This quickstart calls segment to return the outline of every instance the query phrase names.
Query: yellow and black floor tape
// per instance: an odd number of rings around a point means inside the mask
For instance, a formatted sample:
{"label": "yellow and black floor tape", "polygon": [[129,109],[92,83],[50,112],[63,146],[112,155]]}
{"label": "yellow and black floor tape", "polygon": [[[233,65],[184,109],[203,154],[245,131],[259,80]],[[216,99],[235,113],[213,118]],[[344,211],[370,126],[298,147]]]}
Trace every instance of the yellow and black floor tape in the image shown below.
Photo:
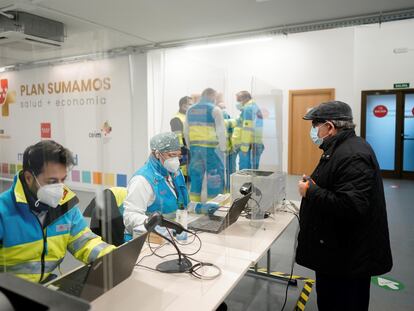
{"label": "yellow and black floor tape", "polygon": [[[306,304],[309,299],[310,294],[312,290],[315,280],[309,278],[301,277],[303,276],[292,275],[292,278],[289,274],[281,272],[270,272],[269,274],[283,278],[287,280],[291,279],[304,281],[304,286],[300,294],[295,307],[293,311],[304,311],[305,309]],[[267,274],[267,269],[263,268],[258,268],[257,271],[258,272],[265,274]]]}

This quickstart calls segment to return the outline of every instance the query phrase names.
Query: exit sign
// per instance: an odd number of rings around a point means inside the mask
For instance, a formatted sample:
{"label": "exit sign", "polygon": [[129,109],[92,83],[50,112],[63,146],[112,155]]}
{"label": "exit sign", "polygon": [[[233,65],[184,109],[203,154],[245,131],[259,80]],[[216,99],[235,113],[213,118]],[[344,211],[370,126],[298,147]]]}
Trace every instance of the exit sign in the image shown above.
{"label": "exit sign", "polygon": [[405,88],[409,88],[410,86],[410,84],[408,83],[396,83],[395,85],[394,83],[394,88],[396,89]]}

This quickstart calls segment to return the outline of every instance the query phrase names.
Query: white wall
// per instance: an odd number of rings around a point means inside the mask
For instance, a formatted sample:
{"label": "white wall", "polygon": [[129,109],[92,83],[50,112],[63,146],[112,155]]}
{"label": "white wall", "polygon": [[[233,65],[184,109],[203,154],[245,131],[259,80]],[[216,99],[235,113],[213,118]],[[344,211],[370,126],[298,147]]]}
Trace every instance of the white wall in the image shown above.
{"label": "white wall", "polygon": [[358,127],[360,122],[360,98],[361,90],[372,89],[389,89],[397,82],[409,82],[414,86],[414,52],[403,54],[394,54],[392,49],[403,47],[414,48],[412,36],[414,32],[414,19],[377,25],[373,25],[312,32],[276,37],[272,41],[196,50],[174,49],[149,53],[149,59],[153,60],[158,58],[159,72],[157,72],[159,85],[155,92],[159,100],[156,104],[163,108],[158,110],[159,117],[151,127],[152,131],[169,130],[169,120],[178,108],[178,99],[182,96],[195,92],[201,92],[204,87],[212,87],[224,92],[230,113],[237,116],[234,95],[238,90],[246,89],[261,94],[279,89],[283,91],[283,168],[287,170],[288,114],[288,90],[322,88],[336,88],[336,100],[341,100],[350,104],[354,112],[354,119]]}
{"label": "white wall", "polygon": [[129,55],[130,69],[131,96],[132,106],[131,114],[132,124],[132,132],[131,139],[133,164],[131,165],[132,169],[131,173],[135,172],[146,160],[148,155],[149,127],[152,122],[149,117],[148,90],[147,54],[145,54]]}
{"label": "white wall", "polygon": [[[354,90],[355,102],[357,102],[358,116],[357,122],[360,123],[360,103],[362,90],[371,90],[392,89],[394,83],[409,82],[412,89],[414,86],[414,19],[404,21],[388,23],[381,25],[372,25],[357,28],[355,32],[355,61],[354,65],[355,71]],[[396,48],[411,48],[412,51],[402,54],[396,54],[392,51]]]}

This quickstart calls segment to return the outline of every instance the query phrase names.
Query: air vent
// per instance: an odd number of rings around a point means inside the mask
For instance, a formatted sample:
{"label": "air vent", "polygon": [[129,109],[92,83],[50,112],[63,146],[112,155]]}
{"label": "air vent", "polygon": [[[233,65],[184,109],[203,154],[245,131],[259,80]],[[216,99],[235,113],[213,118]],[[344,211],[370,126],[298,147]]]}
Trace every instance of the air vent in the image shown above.
{"label": "air vent", "polygon": [[11,11],[6,13],[13,14],[14,19],[10,19],[4,16],[0,15],[0,45],[13,48],[17,47],[22,50],[31,50],[49,48],[56,48],[61,46],[64,41],[64,24],[60,22],[52,20],[24,12]]}

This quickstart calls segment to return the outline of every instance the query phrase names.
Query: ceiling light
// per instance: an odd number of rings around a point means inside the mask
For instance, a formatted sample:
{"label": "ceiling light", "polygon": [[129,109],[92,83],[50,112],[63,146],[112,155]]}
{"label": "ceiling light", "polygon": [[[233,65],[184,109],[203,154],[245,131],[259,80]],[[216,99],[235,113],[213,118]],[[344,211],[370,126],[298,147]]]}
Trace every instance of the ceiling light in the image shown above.
{"label": "ceiling light", "polygon": [[396,54],[400,54],[407,53],[411,51],[414,51],[414,49],[412,48],[395,48],[394,50],[393,48],[393,53]]}
{"label": "ceiling light", "polygon": [[219,42],[207,44],[195,45],[188,46],[184,49],[189,50],[193,50],[204,49],[220,47],[238,45],[242,44],[253,43],[270,41],[274,38],[270,37],[258,37],[256,38],[244,39],[236,40],[232,40]]}
{"label": "ceiling light", "polygon": [[10,70],[14,68],[14,66],[3,66],[5,67],[0,67],[0,73],[2,73]]}

